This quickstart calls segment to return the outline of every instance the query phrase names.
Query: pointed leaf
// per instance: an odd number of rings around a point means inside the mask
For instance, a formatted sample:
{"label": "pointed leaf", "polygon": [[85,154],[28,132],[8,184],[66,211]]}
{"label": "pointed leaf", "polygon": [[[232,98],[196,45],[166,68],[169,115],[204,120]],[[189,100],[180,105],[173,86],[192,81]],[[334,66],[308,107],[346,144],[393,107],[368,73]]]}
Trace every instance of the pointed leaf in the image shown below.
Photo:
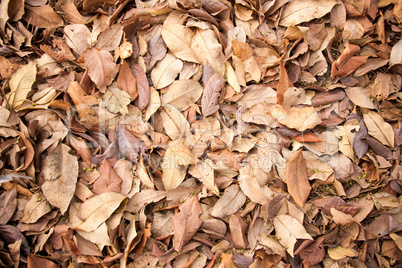
{"label": "pointed leaf", "polygon": [[8,93],[6,98],[8,106],[13,109],[20,107],[26,99],[28,94],[31,90],[32,86],[36,79],[37,70],[35,61],[31,61],[26,65],[16,71],[11,77],[9,83],[10,89],[10,93]]}
{"label": "pointed leaf", "polygon": [[103,93],[105,92],[106,88],[113,80],[113,73],[116,65],[114,63],[112,55],[107,51],[96,48],[89,48],[83,53],[84,61],[85,59],[85,64],[88,70],[88,73],[91,79],[96,85],[99,90]]}

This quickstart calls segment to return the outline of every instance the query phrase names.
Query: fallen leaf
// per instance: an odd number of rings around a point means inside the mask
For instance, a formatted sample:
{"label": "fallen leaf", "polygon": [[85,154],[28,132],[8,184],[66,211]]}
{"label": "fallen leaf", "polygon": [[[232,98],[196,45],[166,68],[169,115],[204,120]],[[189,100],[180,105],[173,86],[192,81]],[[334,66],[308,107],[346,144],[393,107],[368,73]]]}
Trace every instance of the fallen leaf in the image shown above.
{"label": "fallen leaf", "polygon": [[184,179],[186,174],[187,169],[187,165],[179,165],[179,159],[176,158],[176,155],[170,147],[166,150],[163,160],[162,167],[163,174],[162,176],[162,180],[165,190],[169,190],[174,189],[180,185]]}
{"label": "fallen leaf", "polygon": [[280,239],[279,242],[285,247],[287,247],[286,251],[293,257],[295,244],[297,241],[297,239],[313,239],[306,231],[302,224],[294,218],[288,215],[279,215],[274,218],[274,223],[276,235]]}
{"label": "fallen leaf", "polygon": [[91,79],[102,93],[106,92],[106,88],[113,80],[113,73],[116,65],[113,61],[112,55],[107,51],[96,48],[87,48],[83,54],[83,57],[85,61],[85,64],[88,70],[88,73]]}
{"label": "fallen leaf", "polygon": [[99,170],[100,174],[101,174],[99,178],[94,182],[92,191],[96,194],[101,194],[107,192],[120,192],[122,183],[122,180],[110,164],[106,159],[103,159],[103,160],[100,164]]}
{"label": "fallen leaf", "polygon": [[197,56],[197,55],[191,46],[193,35],[192,30],[182,25],[178,24],[168,24],[163,26],[161,33],[163,39],[170,51],[178,58],[183,60],[197,63],[201,63]]}
{"label": "fallen leaf", "polygon": [[118,88],[116,84],[114,83],[106,89],[104,97],[105,105],[106,103],[106,108],[111,112],[117,114],[115,113],[120,113],[124,115],[128,113],[128,108],[126,107],[130,104],[131,100],[131,96],[126,92]]}
{"label": "fallen leaf", "polygon": [[9,83],[10,88],[10,92],[6,96],[6,100],[7,104],[10,108],[15,109],[21,106],[26,99],[28,95],[32,88],[33,83],[36,81],[36,76],[37,70],[35,61],[31,61],[26,65],[16,71],[11,77]]}
{"label": "fallen leaf", "polygon": [[93,231],[97,228],[111,216],[113,212],[117,209],[126,198],[125,196],[119,193],[113,192],[107,192],[95,196],[89,199],[82,203],[78,210],[77,215],[83,222],[78,225],[73,227],[73,229],[78,230],[89,232]]}
{"label": "fallen leaf", "polygon": [[162,60],[157,63],[155,67],[152,71],[151,74],[151,78],[156,89],[159,89],[164,88],[170,85],[176,78],[178,74],[179,74],[183,67],[183,62],[179,59],[176,58],[170,54],[166,54],[166,55]]}
{"label": "fallen leaf", "polygon": [[72,149],[64,144],[60,144],[51,152],[43,162],[41,175],[45,180],[41,187],[44,195],[51,205],[60,208],[61,213],[64,214],[67,210],[75,191],[78,175],[78,163],[77,158],[68,152]]}
{"label": "fallen leaf", "polygon": [[321,121],[317,113],[313,107],[307,107],[299,108],[293,107],[286,109],[281,106],[277,106],[272,109],[271,114],[278,122],[290,128],[293,128],[299,131],[304,131],[308,129],[312,129],[316,126],[321,123]]}
{"label": "fallen leaf", "polygon": [[66,40],[66,42],[71,49],[77,53],[81,55],[85,52],[86,49],[90,47],[90,43],[91,33],[87,27],[83,24],[70,24],[72,25],[67,25],[64,29],[64,36]]}
{"label": "fallen leaf", "polygon": [[163,121],[162,123],[167,135],[173,140],[179,139],[179,138],[183,137],[189,128],[189,124],[185,117],[181,114],[179,110],[172,105],[168,104],[166,104],[161,112],[161,114]]}
{"label": "fallen leaf", "polygon": [[346,248],[339,246],[338,247],[328,248],[328,254],[333,260],[337,260],[342,259],[346,257],[355,257],[358,255],[357,251],[354,250],[349,248]]}
{"label": "fallen leaf", "polygon": [[310,184],[308,180],[307,169],[305,161],[302,153],[302,149],[299,149],[290,159],[286,166],[286,181],[288,189],[289,194],[290,194],[297,204],[303,207],[308,198],[309,194],[310,194],[311,188]]}
{"label": "fallen leaf", "polygon": [[235,247],[238,248],[246,249],[248,242],[246,238],[247,224],[239,214],[232,214],[229,219],[229,226],[232,239]]}
{"label": "fallen leaf", "polygon": [[211,216],[216,217],[224,217],[228,215],[231,215],[235,213],[242,207],[246,200],[246,196],[245,195],[241,190],[239,185],[235,184],[236,185],[232,185],[225,189],[224,193],[211,209]]}
{"label": "fallen leaf", "polygon": [[390,124],[386,123],[382,117],[378,114],[374,112],[370,111],[367,111],[369,112],[363,114],[364,121],[367,127],[368,131],[369,134],[384,144],[392,148],[394,147],[394,132]]}
{"label": "fallen leaf", "polygon": [[62,19],[53,9],[50,5],[44,5],[36,7],[27,5],[25,5],[25,12],[23,16],[23,19],[30,24],[31,24],[40,28],[53,28],[60,27],[64,25],[64,23]]}
{"label": "fallen leaf", "polygon": [[130,98],[130,102],[136,99],[138,95],[137,88],[137,81],[132,72],[131,69],[126,61],[124,61],[121,66],[116,80],[119,88],[129,94]]}
{"label": "fallen leaf", "polygon": [[[203,77],[204,87],[201,102],[202,108],[202,112],[205,117],[212,115],[214,113],[219,110],[219,106],[218,101],[219,101],[219,97],[224,86],[224,79],[220,77],[216,74],[211,75],[206,82]],[[203,75],[206,73],[205,69]],[[207,68],[206,66],[204,69]]]}
{"label": "fallen leaf", "polygon": [[0,208],[0,224],[5,225],[11,218],[15,211],[17,207],[17,195],[16,188],[10,189],[12,190],[7,191],[0,195],[0,202],[2,205]]}
{"label": "fallen leaf", "polygon": [[51,209],[49,204],[43,196],[37,193],[33,194],[29,201],[26,204],[24,209],[23,210],[23,214],[24,214],[21,220],[20,221],[24,223],[35,223],[40,218],[44,215],[48,213]]}
{"label": "fallen leaf", "polygon": [[51,268],[55,268],[60,267],[53,262],[47,259],[38,257],[38,256],[32,254],[30,255],[29,255],[27,259],[28,263],[27,266],[30,268],[42,267]]}
{"label": "fallen leaf", "polygon": [[303,0],[299,0],[301,1],[292,2],[286,5],[283,11],[279,24],[282,26],[291,26],[299,24],[303,22],[307,22],[313,19],[320,18],[330,12],[333,7],[338,3],[332,0],[330,1],[325,1]]}
{"label": "fallen leaf", "polygon": [[264,205],[268,204],[272,197],[272,192],[266,185],[264,186],[260,186],[252,171],[250,166],[247,166],[240,169],[240,173],[238,178],[239,182],[239,184],[242,190],[247,196],[251,201]]}
{"label": "fallen leaf", "polygon": [[204,161],[206,162],[198,163],[190,167],[188,173],[197,178],[212,191],[215,195],[219,196],[219,190],[216,185],[214,171],[211,165],[212,161],[208,159]]}
{"label": "fallen leaf", "polygon": [[121,24],[114,24],[108,29],[107,29],[100,34],[97,41],[96,46],[97,48],[108,51],[114,51],[120,44],[123,34],[123,28]]}
{"label": "fallen leaf", "polygon": [[174,249],[179,252],[180,252],[182,248],[196,233],[200,227],[203,221],[199,217],[202,213],[202,209],[197,197],[195,196],[182,203],[179,208],[180,212],[172,217],[174,229],[174,235],[173,239],[174,245]]}
{"label": "fallen leaf", "polygon": [[165,106],[165,104],[169,104],[179,108],[179,110],[185,110],[190,107],[191,104],[197,102],[201,95],[203,91],[201,85],[197,82],[193,80],[186,80],[182,79],[182,80],[175,81],[169,86],[169,90],[161,97],[162,106]]}

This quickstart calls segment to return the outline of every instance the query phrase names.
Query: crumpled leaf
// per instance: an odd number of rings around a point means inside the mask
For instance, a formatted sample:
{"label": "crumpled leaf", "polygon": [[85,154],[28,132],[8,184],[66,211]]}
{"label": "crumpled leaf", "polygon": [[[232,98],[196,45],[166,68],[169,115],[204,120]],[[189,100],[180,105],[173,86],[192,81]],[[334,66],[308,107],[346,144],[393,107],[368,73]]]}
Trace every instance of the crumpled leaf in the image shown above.
{"label": "crumpled leaf", "polygon": [[242,190],[247,196],[251,201],[258,203],[262,205],[266,205],[270,201],[272,192],[266,185],[264,186],[260,186],[252,171],[250,166],[247,166],[240,169],[240,173],[238,178],[239,182],[239,184]]}
{"label": "crumpled leaf", "polygon": [[285,247],[287,247],[287,251],[293,258],[294,252],[294,246],[298,239],[313,239],[306,231],[302,224],[297,220],[291,216],[287,215],[279,215],[274,218],[274,223],[276,235],[280,239],[279,242]]}
{"label": "crumpled leaf", "polygon": [[113,84],[107,88],[104,97],[105,102],[108,110],[113,113],[120,113],[124,115],[128,113],[128,108],[126,107],[130,104],[131,100],[130,95],[126,92],[120,89],[114,84]]}
{"label": "crumpled leaf", "polygon": [[219,196],[219,190],[216,185],[215,180],[214,170],[211,165],[212,164],[213,166],[212,160],[208,159],[201,163],[202,162],[200,162],[190,167],[188,173],[197,178],[212,191],[215,195]]}
{"label": "crumpled leaf", "polygon": [[70,147],[64,144],[60,144],[47,156],[43,163],[41,175],[44,177],[45,181],[41,187],[44,195],[51,205],[60,208],[61,213],[64,214],[67,210],[75,191],[78,175],[78,162],[77,158],[69,153],[71,149]]}
{"label": "crumpled leaf", "polygon": [[174,245],[174,249],[179,252],[180,252],[182,248],[196,233],[200,227],[203,221],[199,217],[202,213],[202,209],[197,197],[198,196],[193,196],[193,197],[184,202],[179,208],[180,212],[172,217],[174,229],[174,235],[173,239]]}

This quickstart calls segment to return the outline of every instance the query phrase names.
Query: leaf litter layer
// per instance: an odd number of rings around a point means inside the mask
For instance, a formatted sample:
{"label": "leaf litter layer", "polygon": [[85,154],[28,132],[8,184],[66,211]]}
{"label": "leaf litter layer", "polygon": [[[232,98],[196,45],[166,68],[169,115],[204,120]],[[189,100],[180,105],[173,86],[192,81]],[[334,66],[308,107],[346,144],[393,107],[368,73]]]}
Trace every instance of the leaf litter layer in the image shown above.
{"label": "leaf litter layer", "polygon": [[2,0],[0,4],[0,74],[1,78],[0,135],[0,267],[376,267],[398,267],[402,265],[402,168],[400,164],[402,83],[402,2],[397,0],[360,1],[284,0],[243,1],[237,0],[99,1]]}

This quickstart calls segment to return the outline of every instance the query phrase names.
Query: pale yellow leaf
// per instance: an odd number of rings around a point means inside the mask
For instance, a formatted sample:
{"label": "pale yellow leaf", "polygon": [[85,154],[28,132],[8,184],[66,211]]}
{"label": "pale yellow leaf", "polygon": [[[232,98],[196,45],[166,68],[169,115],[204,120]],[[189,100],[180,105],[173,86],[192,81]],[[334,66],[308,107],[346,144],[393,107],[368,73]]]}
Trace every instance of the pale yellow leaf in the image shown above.
{"label": "pale yellow leaf", "polygon": [[145,112],[144,118],[147,122],[153,114],[158,110],[161,105],[161,102],[158,91],[153,88],[154,87],[150,87],[150,100]]}
{"label": "pale yellow leaf", "polygon": [[368,130],[369,135],[373,136],[375,138],[385,145],[390,147],[393,148],[394,146],[394,132],[391,125],[389,123],[385,122],[381,115],[377,113],[372,111],[368,111],[368,112],[363,114],[363,118]]}
{"label": "pale yellow leaf", "polygon": [[26,65],[16,71],[11,77],[9,82],[10,92],[6,96],[6,100],[9,107],[13,109],[17,108],[22,105],[28,94],[31,90],[32,86],[36,79],[37,70],[35,61],[31,61]]}
{"label": "pale yellow leaf", "polygon": [[185,26],[178,24],[167,24],[169,25],[164,25],[162,29],[161,34],[165,43],[171,52],[178,58],[183,60],[197,63],[201,63],[191,46],[193,31]]}
{"label": "pale yellow leaf", "polygon": [[354,257],[358,256],[358,252],[356,250],[348,248],[343,248],[345,247],[337,246],[339,247],[328,248],[328,255],[334,260],[338,260],[342,259],[346,257]]}
{"label": "pale yellow leaf", "polygon": [[173,105],[167,104],[166,104],[161,112],[162,119],[163,119],[162,123],[167,135],[173,140],[175,140],[179,138],[184,137],[187,132],[189,129],[189,124],[187,120]]}
{"label": "pale yellow leaf", "polygon": [[169,147],[166,151],[163,159],[162,166],[162,173],[163,171],[162,180],[163,184],[166,191],[174,189],[178,187],[183,181],[185,177],[188,165],[179,165],[179,162],[175,154],[171,148]]}

